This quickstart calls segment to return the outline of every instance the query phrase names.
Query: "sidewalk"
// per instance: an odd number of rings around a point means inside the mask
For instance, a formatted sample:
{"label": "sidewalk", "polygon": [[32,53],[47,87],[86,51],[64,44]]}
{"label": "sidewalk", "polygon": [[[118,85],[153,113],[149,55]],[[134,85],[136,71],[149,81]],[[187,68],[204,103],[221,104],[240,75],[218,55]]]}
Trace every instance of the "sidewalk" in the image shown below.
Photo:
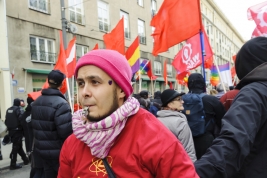
{"label": "sidewalk", "polygon": [[[10,158],[9,158],[11,150],[12,150],[12,143],[7,145],[3,146],[1,142],[2,142],[2,139],[0,139],[1,143],[0,141],[1,145],[1,149],[3,160],[0,160],[0,171],[4,169],[9,169],[10,163]],[[17,159],[17,164],[22,164],[23,166],[23,162],[20,156],[18,154]],[[25,152],[26,148],[25,150],[25,144],[23,140],[23,148]]]}

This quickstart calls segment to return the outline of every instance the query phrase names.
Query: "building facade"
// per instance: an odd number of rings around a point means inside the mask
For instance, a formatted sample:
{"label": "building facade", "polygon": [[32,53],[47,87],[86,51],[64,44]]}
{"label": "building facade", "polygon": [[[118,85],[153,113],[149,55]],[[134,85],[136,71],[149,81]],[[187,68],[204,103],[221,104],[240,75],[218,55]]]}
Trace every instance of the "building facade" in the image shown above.
{"label": "building facade", "polygon": [[[153,38],[151,36],[153,29],[150,25],[151,18],[155,15],[162,4],[163,0],[76,0],[9,0],[7,1],[1,0],[7,4],[2,8],[6,8],[5,14],[7,33],[7,55],[3,56],[9,62],[5,65],[9,73],[13,73],[14,77],[4,81],[0,80],[0,85],[1,89],[5,85],[10,85],[11,95],[10,101],[16,98],[26,99],[29,92],[40,90],[46,79],[48,73],[52,70],[57,58],[59,50],[59,32],[62,28],[62,13],[65,13],[65,25],[69,27],[75,25],[77,32],[74,34],[67,30],[66,39],[67,43],[76,35],[76,50],[77,59],[92,49],[98,42],[99,48],[105,48],[103,41],[103,35],[111,31],[116,25],[123,15],[124,19],[125,39],[125,48],[129,47],[135,38],[139,36],[141,60],[151,60],[153,72],[157,77],[156,81],[151,82],[146,75],[142,75],[141,87],[139,81],[133,85],[135,94],[141,90],[154,91],[163,90],[169,86],[164,85],[163,72],[163,64],[164,60],[168,60],[167,69],[168,81],[172,82],[176,89],[185,91],[187,87],[178,85],[175,80],[176,72],[171,64],[174,57],[182,47],[181,43],[171,48],[167,51],[155,57],[151,54],[153,47]],[[231,60],[231,56],[237,52],[244,42],[242,38],[212,0],[201,0],[202,19],[218,63],[221,64]],[[195,72],[200,72],[200,68],[192,71]],[[6,93],[0,92],[1,98]],[[64,1],[64,7],[60,6]],[[210,72],[207,70],[207,77]],[[0,107],[3,108],[3,103]],[[6,83],[7,81],[11,84]]]}

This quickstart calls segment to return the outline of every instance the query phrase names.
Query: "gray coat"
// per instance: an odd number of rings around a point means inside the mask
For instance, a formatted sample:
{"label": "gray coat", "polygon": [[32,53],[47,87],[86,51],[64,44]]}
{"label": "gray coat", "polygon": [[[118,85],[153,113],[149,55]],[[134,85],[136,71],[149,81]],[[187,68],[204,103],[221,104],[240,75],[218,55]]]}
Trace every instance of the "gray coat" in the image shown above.
{"label": "gray coat", "polygon": [[181,142],[192,161],[195,162],[196,160],[196,156],[195,151],[194,144],[191,131],[188,124],[186,117],[184,114],[176,111],[166,110],[161,110],[157,112],[158,118],[178,139]]}

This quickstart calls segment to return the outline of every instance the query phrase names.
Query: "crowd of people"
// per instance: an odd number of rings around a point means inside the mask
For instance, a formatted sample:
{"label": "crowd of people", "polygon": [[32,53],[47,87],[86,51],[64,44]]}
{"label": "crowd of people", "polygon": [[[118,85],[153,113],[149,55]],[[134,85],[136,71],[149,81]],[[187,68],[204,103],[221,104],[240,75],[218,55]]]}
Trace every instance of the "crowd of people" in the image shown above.
{"label": "crowd of people", "polygon": [[[78,86],[78,100],[77,111],[72,115],[70,105],[60,91],[65,75],[57,70],[51,71],[48,76],[49,89],[42,89],[42,95],[34,101],[28,97],[25,112],[22,108],[24,101],[15,98],[13,106],[6,111],[6,123],[13,146],[10,156],[11,160],[10,170],[21,168],[16,162],[17,153],[21,156],[25,165],[31,163],[31,178],[44,177],[48,178],[95,177],[141,177],[220,178],[263,178],[267,177],[267,156],[267,132],[267,79],[265,75],[267,67],[267,37],[257,37],[246,42],[237,54],[235,66],[237,75],[240,81],[234,89],[221,82],[211,93],[206,93],[206,85],[202,75],[198,73],[192,73],[188,79],[188,86],[189,92],[185,93],[170,89],[155,92],[153,99],[147,90],[134,95],[131,83],[132,74],[131,69],[125,57],[116,51],[100,49],[91,51],[80,58],[76,65],[75,76]],[[22,148],[22,139],[24,135],[27,155]]]}

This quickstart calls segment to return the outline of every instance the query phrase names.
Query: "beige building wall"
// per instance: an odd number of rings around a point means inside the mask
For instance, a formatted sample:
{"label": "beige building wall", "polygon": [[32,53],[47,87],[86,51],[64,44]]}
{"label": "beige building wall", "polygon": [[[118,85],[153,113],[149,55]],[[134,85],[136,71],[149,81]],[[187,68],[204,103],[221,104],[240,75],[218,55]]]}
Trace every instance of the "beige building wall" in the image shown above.
{"label": "beige building wall", "polygon": [[0,52],[1,56],[0,63],[0,119],[5,120],[5,118],[6,110],[11,106],[13,102],[11,100],[12,96],[11,89],[11,74],[8,55],[8,45],[7,47],[8,41],[7,27],[6,18],[6,7],[5,0],[1,0],[3,1],[0,1],[0,39],[1,39],[0,44]]}
{"label": "beige building wall", "polygon": [[[31,60],[30,36],[48,39],[53,41],[55,55],[57,60],[59,45],[59,35],[58,30],[62,29],[61,18],[61,10],[65,10],[66,20],[70,21],[71,8],[67,0],[65,0],[65,8],[60,8],[60,1],[51,1],[46,6],[48,10],[45,12],[33,9],[30,5],[30,0],[8,0],[6,10],[7,27],[9,36],[8,41],[8,51],[10,65],[10,69],[15,69],[15,76],[14,80],[18,82],[17,86],[13,86],[11,89],[15,97],[26,99],[28,93],[33,91],[33,88],[38,88],[41,82],[47,75],[46,73],[53,68],[53,64],[36,62]],[[143,6],[139,6],[136,0],[91,0],[82,2],[82,23],[70,22],[76,25],[78,31],[76,34],[77,39],[76,44],[81,45],[90,51],[98,42],[100,48],[104,48],[103,36],[106,32],[99,30],[98,9],[98,1],[103,2],[108,4],[109,23],[109,32],[115,27],[120,19],[120,12],[121,10],[129,14],[130,39],[125,39],[125,47],[129,47],[138,34],[138,19],[145,21],[145,30],[146,44],[140,44],[141,58],[152,60],[152,65],[154,69],[154,61],[160,62],[162,71],[158,76],[157,83],[153,83],[153,88],[163,90],[167,87],[163,83],[163,61],[167,58],[170,65],[174,57],[181,48],[182,45],[177,45],[156,57],[151,54],[153,48],[152,29],[150,22],[152,18],[151,4],[152,0],[143,0]],[[203,21],[205,25],[212,33],[209,34],[210,42],[212,42],[212,46],[215,53],[215,59],[221,64],[230,60],[232,55],[236,53],[242,45],[244,41],[212,0],[202,0],[201,5]],[[144,74],[143,79],[143,85],[142,89],[147,89],[152,92],[152,84]],[[175,86],[175,79],[176,71],[172,67],[172,75],[168,78]],[[163,0],[156,0],[157,7],[156,11],[161,7]],[[67,41],[72,40],[73,34],[67,31]],[[216,35],[217,31],[223,38],[227,39],[227,43],[220,41],[220,37]],[[139,91],[139,83],[134,84],[135,93]],[[37,69],[42,71],[40,74],[26,69]],[[181,86],[176,85],[176,89],[180,90],[186,90],[186,88]],[[192,71],[201,71],[199,69]],[[221,52],[224,48],[224,53]]]}

